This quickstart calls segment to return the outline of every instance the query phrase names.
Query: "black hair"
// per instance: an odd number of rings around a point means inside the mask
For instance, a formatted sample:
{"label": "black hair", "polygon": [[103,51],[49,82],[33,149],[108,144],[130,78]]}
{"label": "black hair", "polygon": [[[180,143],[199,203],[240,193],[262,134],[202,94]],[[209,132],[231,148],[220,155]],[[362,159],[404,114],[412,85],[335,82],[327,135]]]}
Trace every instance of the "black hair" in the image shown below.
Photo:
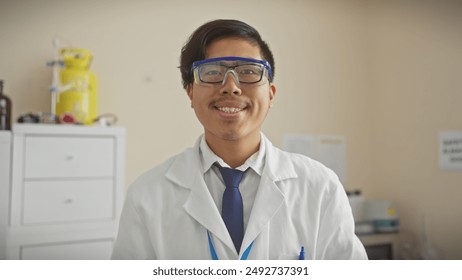
{"label": "black hair", "polygon": [[270,82],[274,79],[275,68],[273,55],[267,43],[263,41],[258,31],[251,26],[241,21],[235,20],[230,20],[220,19],[205,23],[194,31],[194,33],[190,36],[188,42],[183,47],[181,51],[180,64],[180,69],[182,77],[182,84],[185,89],[192,83],[194,79],[191,67],[194,61],[205,59],[205,53],[208,46],[213,42],[219,39],[236,37],[245,39],[259,46],[261,54],[263,59],[268,61],[271,66],[273,75],[272,76]]}

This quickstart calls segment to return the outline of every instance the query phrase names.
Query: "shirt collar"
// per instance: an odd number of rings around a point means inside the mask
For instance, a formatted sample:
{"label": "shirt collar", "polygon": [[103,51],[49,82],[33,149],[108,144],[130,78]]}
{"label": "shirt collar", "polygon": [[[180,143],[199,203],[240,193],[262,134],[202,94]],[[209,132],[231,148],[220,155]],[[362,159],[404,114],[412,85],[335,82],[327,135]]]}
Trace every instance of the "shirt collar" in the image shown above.
{"label": "shirt collar", "polygon": [[[203,171],[205,173],[216,163],[223,167],[231,167],[226,163],[212,151],[206,142],[204,135],[201,138],[199,147],[200,155]],[[244,164],[236,168],[237,169],[243,171],[247,170],[248,168],[252,168],[257,174],[261,176],[264,167],[265,161],[266,144],[263,140],[263,136],[261,136],[260,146],[258,151],[248,158],[244,163]]]}

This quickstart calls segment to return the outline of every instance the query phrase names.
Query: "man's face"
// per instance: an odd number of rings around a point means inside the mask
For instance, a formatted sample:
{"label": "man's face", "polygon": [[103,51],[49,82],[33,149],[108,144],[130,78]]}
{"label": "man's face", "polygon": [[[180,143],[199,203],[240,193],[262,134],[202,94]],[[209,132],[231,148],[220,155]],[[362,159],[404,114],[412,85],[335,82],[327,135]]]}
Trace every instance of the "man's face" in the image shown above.
{"label": "man's face", "polygon": [[[251,141],[259,138],[261,127],[270,107],[271,107],[276,89],[274,85],[268,81],[268,77],[264,76],[261,81],[255,84],[250,84],[238,83],[235,79],[233,75],[229,73],[222,84],[193,83],[187,88],[187,92],[197,116],[204,128],[205,137],[208,142],[218,140],[225,140],[229,141],[246,140]],[[231,56],[250,58],[262,60],[259,47],[248,42],[247,40],[238,38],[226,38],[214,42],[210,44],[206,51],[206,59],[211,58]],[[232,67],[234,62],[229,62]]]}

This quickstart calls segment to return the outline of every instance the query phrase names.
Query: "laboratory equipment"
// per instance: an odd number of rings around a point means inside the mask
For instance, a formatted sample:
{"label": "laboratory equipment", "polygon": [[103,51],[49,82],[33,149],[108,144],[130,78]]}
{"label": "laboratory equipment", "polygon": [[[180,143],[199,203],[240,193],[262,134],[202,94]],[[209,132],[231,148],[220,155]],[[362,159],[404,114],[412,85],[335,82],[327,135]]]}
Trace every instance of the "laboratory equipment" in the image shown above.
{"label": "laboratory equipment", "polygon": [[0,79],[0,130],[11,130],[11,102],[10,98],[5,95],[4,95],[3,91],[4,81]]}
{"label": "laboratory equipment", "polygon": [[363,217],[365,222],[373,223],[372,224],[374,228],[375,232],[397,232],[399,229],[399,221],[395,205],[392,201],[388,200],[370,199],[364,200]]}
{"label": "laboratory equipment", "polygon": [[90,50],[82,48],[59,48],[59,42],[56,38],[53,43],[55,48],[55,55],[54,60],[49,63],[53,68],[52,84],[50,88],[52,96],[52,114],[59,117],[62,115],[72,115],[76,123],[89,124],[93,123],[98,114],[98,83],[96,75],[89,70],[92,59],[92,55]]}

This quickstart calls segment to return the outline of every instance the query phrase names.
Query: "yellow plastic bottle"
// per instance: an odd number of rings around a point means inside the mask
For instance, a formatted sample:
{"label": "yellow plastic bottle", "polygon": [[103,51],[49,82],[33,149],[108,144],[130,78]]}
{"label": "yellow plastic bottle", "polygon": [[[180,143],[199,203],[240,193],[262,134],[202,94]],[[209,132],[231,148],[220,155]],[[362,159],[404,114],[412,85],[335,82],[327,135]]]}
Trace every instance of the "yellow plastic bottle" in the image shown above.
{"label": "yellow plastic bottle", "polygon": [[98,114],[98,89],[97,78],[94,73],[89,70],[90,65],[92,60],[92,56],[89,50],[81,48],[66,48],[61,50],[61,56],[64,63],[64,67],[60,72],[60,82],[64,91],[58,94],[56,105],[56,114],[59,116],[65,113],[73,115],[76,122],[84,124],[92,124]]}

